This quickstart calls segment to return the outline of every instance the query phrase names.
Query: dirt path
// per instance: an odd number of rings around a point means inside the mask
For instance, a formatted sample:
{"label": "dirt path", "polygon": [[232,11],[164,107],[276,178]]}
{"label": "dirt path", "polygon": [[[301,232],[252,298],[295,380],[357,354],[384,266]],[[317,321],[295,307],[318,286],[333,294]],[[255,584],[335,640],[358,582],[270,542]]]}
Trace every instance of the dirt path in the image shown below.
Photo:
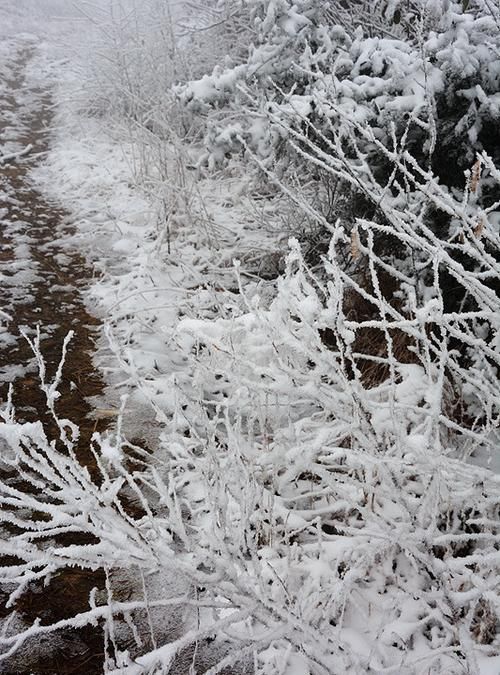
{"label": "dirt path", "polygon": [[[21,53],[6,93],[0,100],[0,149],[6,141],[21,147],[32,145],[32,151],[17,160],[0,163],[0,309],[10,314],[10,320],[0,317],[0,403],[6,399],[9,382],[14,384],[14,400],[19,421],[43,420],[49,437],[56,432],[46,410],[44,396],[40,390],[31,350],[21,331],[33,332],[39,325],[49,379],[57,367],[64,337],[71,329],[75,334],[68,352],[57,408],[60,415],[73,421],[80,427],[79,459],[92,470],[92,461],[88,450],[90,437],[95,430],[102,431],[106,421],[97,423],[88,415],[92,412],[87,397],[103,394],[103,383],[92,362],[98,323],[86,310],[80,293],[92,274],[79,253],[61,249],[54,241],[71,229],[64,212],[48,202],[33,186],[30,180],[30,171],[47,148],[48,140],[47,128],[51,120],[50,98],[46,92],[30,89],[24,80],[25,67],[32,55],[28,49]],[[100,629],[91,627],[81,631],[72,631],[47,644],[27,645],[20,654],[0,663],[0,674],[16,675],[46,673],[90,675],[103,672],[103,641]],[[93,586],[103,587],[102,574],[69,569],[54,578],[47,589],[32,587],[17,603],[15,610],[21,621],[30,625],[37,617],[45,624],[69,617],[88,608],[88,595]],[[0,618],[12,612],[0,606]]]}

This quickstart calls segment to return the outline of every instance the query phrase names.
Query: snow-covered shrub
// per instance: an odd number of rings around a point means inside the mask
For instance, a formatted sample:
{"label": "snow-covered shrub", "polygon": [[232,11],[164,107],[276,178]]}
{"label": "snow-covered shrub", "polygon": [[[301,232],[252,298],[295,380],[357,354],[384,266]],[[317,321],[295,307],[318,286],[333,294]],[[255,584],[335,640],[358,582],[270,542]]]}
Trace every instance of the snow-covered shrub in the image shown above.
{"label": "snow-covered shrub", "polygon": [[[436,301],[448,315],[465,314],[450,333],[446,349],[459,352],[457,382],[461,382],[463,369],[475,362],[475,339],[481,334],[496,360],[495,329],[489,318],[483,323],[484,300],[489,311],[497,306],[498,294],[498,116],[498,11],[487,2],[464,3],[434,2],[375,3],[369,19],[365,3],[325,5],[307,0],[297,3],[256,0],[249,5],[258,37],[245,62],[178,88],[178,96],[187,108],[204,112],[207,119],[207,156],[210,167],[220,164],[228,153],[239,149],[256,168],[261,178],[279,188],[311,224],[311,247],[306,229],[301,234],[308,259],[318,265],[339,219],[352,248],[341,267],[348,279],[348,314],[374,324],[357,333],[355,349],[364,355],[361,365],[366,383],[369,360],[396,348],[404,362],[413,363],[413,337],[390,334],[380,322],[387,316],[405,316]],[[461,387],[448,394],[459,421],[475,426],[476,412]],[[442,344],[432,327],[433,359],[441,352]],[[490,382],[496,378],[497,365],[482,364]],[[389,377],[388,368],[372,366],[372,376]],[[374,270],[367,249],[379,259]]]}
{"label": "snow-covered shrub", "polygon": [[94,31],[86,30],[87,43],[82,46],[86,70],[82,68],[82,82],[85,104],[95,115],[114,116],[116,123],[127,118],[139,125],[148,125],[152,109],[162,107],[166,93],[177,76],[175,72],[182,67],[177,53],[173,22],[169,3],[151,0],[139,3],[135,0],[112,0],[106,3],[91,3],[83,11]]}
{"label": "snow-covered shrub", "polygon": [[[317,3],[255,2],[258,41],[250,46],[248,60],[178,88],[178,95],[188,110],[206,117],[208,168],[222,166],[230,152],[238,151],[324,232],[324,260],[309,268],[296,241],[271,305],[252,295],[245,313],[215,321],[185,320],[178,329],[183,349],[191,349],[192,377],[184,390],[183,413],[175,419],[180,431],[195,437],[172,447],[188,504],[204,482],[205,498],[198,496],[196,514],[210,535],[205,545],[235,584],[246,579],[246,592],[273,615],[285,632],[264,643],[260,632],[257,661],[263,672],[291,672],[299,660],[304,672],[479,672],[482,651],[473,642],[494,644],[482,654],[496,654],[498,506],[494,476],[466,463],[496,459],[498,439],[499,312],[498,147],[496,121],[498,18],[488,3],[398,3],[374,5],[371,18],[358,27],[356,18],[368,17],[363,3],[353,3],[351,15]],[[340,194],[332,209],[318,193],[324,185]]]}
{"label": "snow-covered shrub", "polygon": [[[178,94],[187,107],[208,113],[211,108],[229,107],[234,111],[229,128],[224,115],[215,125],[227,141],[235,117],[239,119],[248,143],[264,157],[271,157],[271,146],[275,152],[281,135],[265,117],[269,105],[285,114],[291,107],[301,112],[296,124],[301,124],[301,117],[315,118],[314,102],[317,97],[338,107],[345,115],[376,128],[379,140],[389,139],[391,122],[403,127],[409,116],[417,118],[421,129],[420,137],[430,136],[424,150],[431,158],[437,143],[461,161],[456,170],[463,171],[474,157],[475,151],[495,146],[495,121],[498,117],[497,93],[499,76],[496,60],[498,45],[498,8],[484,1],[465,3],[433,1],[353,3],[347,11],[343,2],[323,4],[310,0],[293,3],[286,0],[252,0],[241,7],[236,2],[234,12],[245,12],[256,39],[249,46],[246,60],[231,67],[217,67],[213,73],[179,87]],[[342,127],[342,118],[337,115],[319,115],[322,130],[327,130],[330,124]],[[217,138],[211,125],[209,149],[216,149]],[[464,145],[470,145],[469,153],[464,153]]]}
{"label": "snow-covered shrub", "polygon": [[[6,623],[0,640],[4,658],[28,641],[59,629],[99,622],[105,626],[108,644],[107,673],[177,673],[183,658],[204,672],[238,671],[245,662],[257,673],[362,673],[389,669],[399,673],[478,672],[481,664],[498,652],[498,478],[461,460],[493,443],[499,408],[491,345],[484,338],[475,340],[475,363],[461,375],[477,414],[474,426],[458,422],[448,403],[451,378],[457,377],[457,353],[445,347],[460,325],[466,336],[477,317],[451,315],[443,310],[438,287],[425,305],[417,306],[411,284],[401,284],[401,311],[390,307],[376,289],[362,292],[384,315],[377,321],[351,320],[346,314],[353,280],[344,270],[343,256],[366,256],[374,278],[387,267],[370,245],[370,224],[366,223],[366,243],[348,238],[340,225],[335,230],[321,276],[313,273],[305,263],[297,241],[291,241],[286,271],[269,306],[254,295],[234,317],[214,321],[186,319],[177,326],[178,349],[188,360],[184,377],[173,376],[176,404],[164,421],[163,454],[152,457],[125,442],[118,427],[115,436],[93,438],[97,479],[72,454],[77,429],[66,420],[59,420],[63,450],[47,440],[41,425],[16,425],[11,405],[3,411],[0,437],[4,444],[2,463],[23,477],[22,484],[10,478],[0,480],[1,520],[16,531],[1,546],[17,562],[1,566],[2,583],[11,589],[11,604],[29,587],[72,565],[107,571],[107,592],[91,594],[88,611],[50,626],[37,624],[18,632]],[[123,602],[113,584],[113,571],[126,569],[139,579],[184,577],[186,589],[178,596],[164,582],[155,585],[156,594]],[[369,356],[391,374],[379,383],[365,382],[361,363],[369,357],[356,353],[356,334],[374,326],[387,335],[387,352]],[[37,344],[33,343],[49,408],[54,413],[60,367],[53,383],[47,383]],[[152,643],[147,647],[133,626],[142,614],[155,617]],[[162,633],[162,622],[183,607],[193,608],[174,634]],[[124,620],[135,634],[134,659],[121,643],[117,625]],[[496,326],[499,310],[483,292],[481,320]],[[407,335],[412,359],[401,360],[391,346],[399,334]],[[431,235],[406,242],[416,252],[433,247]],[[60,536],[72,533],[88,536],[88,543],[76,545]],[[197,654],[202,652],[214,669],[201,668]],[[453,264],[436,246],[439,264]],[[136,453],[136,469],[127,462]]]}
{"label": "snow-covered shrub", "polygon": [[80,130],[83,122],[91,135],[96,124],[123,150],[124,161],[131,166],[130,187],[137,189],[148,202],[149,211],[144,216],[144,237],[150,237],[149,226],[155,223],[159,249],[163,247],[169,252],[173,233],[191,218],[190,207],[192,192],[186,180],[186,167],[190,160],[186,150],[178,141],[182,126],[170,88],[176,80],[188,76],[185,54],[180,48],[173,9],[170,4],[159,0],[112,0],[104,3],[90,3],[81,11],[88,19],[84,43],[78,43],[78,56],[73,58],[71,76],[60,85],[58,95],[59,110],[57,120],[60,126],[68,126],[68,136],[75,133],[71,127],[75,122]]}
{"label": "snow-covered shrub", "polygon": [[[4,411],[0,432],[4,445],[1,461],[21,474],[24,482],[0,481],[1,521],[17,529],[2,549],[18,562],[1,566],[2,584],[9,584],[13,604],[29,584],[46,579],[68,565],[107,570],[107,592],[91,595],[89,611],[51,626],[35,624],[19,633],[5,625],[1,641],[5,657],[30,640],[62,628],[103,622],[109,644],[106,671],[125,673],[176,673],[184,653],[193,664],[212,638],[222,651],[210,652],[213,673],[248,661],[256,673],[360,673],[388,669],[399,673],[478,672],[481,663],[498,652],[498,479],[490,472],[461,461],[462,456],[493,443],[499,404],[490,348],[484,338],[475,340],[476,361],[462,377],[477,412],[476,425],[458,424],[448,405],[449,378],[457,375],[457,354],[445,347],[448,339],[475,317],[448,315],[437,296],[416,307],[411,286],[405,286],[408,315],[389,308],[374,287],[370,299],[386,312],[376,325],[389,336],[406,333],[412,348],[413,360],[405,363],[390,350],[370,357],[389,370],[391,377],[377,384],[364,382],[360,362],[368,357],[356,353],[356,335],[375,322],[349,319],[345,311],[352,280],[343,270],[342,256],[367,256],[375,276],[383,267],[368,243],[355,245],[338,226],[321,276],[314,275],[304,262],[298,243],[292,241],[285,274],[269,307],[254,296],[240,315],[215,321],[187,319],[178,326],[178,347],[188,360],[188,377],[178,379],[175,408],[165,421],[164,457],[142,455],[135,471],[127,465],[127,455],[137,451],[120,436],[93,439],[99,478],[93,480],[71,452],[77,430],[67,421],[59,421],[65,451],[48,442],[40,425],[16,425],[11,406]],[[166,635],[155,624],[153,644],[147,650],[137,634],[133,661],[120,643],[117,621],[133,625],[141,611],[149,616],[160,608],[165,618],[185,606],[194,608],[182,634]],[[189,589],[176,597],[166,585],[157,585],[155,595],[125,602],[114,597],[113,570],[128,569],[137,577],[183,575]],[[75,545],[57,537],[75,532],[89,536],[88,544]],[[49,409],[57,397],[57,381],[45,384],[39,361]],[[498,308],[483,306],[481,320],[498,322]],[[425,242],[417,238],[409,244],[418,252]]]}
{"label": "snow-covered shrub", "polygon": [[[246,59],[228,67],[218,66],[213,72],[177,88],[177,96],[186,109],[204,120],[206,128],[204,161],[211,167],[221,166],[232,153],[255,154],[266,169],[291,186],[307,184],[306,193],[324,203],[323,213],[330,222],[340,215],[351,218],[376,216],[375,207],[352,180],[349,184],[326,177],[320,166],[305,165],[300,142],[298,149],[290,143],[299,137],[330,155],[336,155],[332,143],[340,142],[347,158],[353,158],[352,169],[357,168],[356,153],[361,154],[378,181],[391,186],[392,165],[376,145],[392,146],[395,134],[423,168],[430,168],[443,186],[463,192],[463,173],[474,164],[477,153],[486,151],[498,166],[499,129],[498,9],[488,2],[446,2],[439,0],[363,3],[268,0],[252,0],[243,8],[255,34]],[[448,233],[449,217],[431,213],[429,220],[436,232]],[[357,138],[353,148],[350,130],[353,122],[372,130],[372,135]],[[498,189],[484,185],[479,201],[494,191],[498,199]],[[328,193],[337,195],[334,209],[329,208]]]}
{"label": "snow-covered shrub", "polygon": [[[153,457],[126,442],[118,429],[115,437],[93,437],[97,479],[71,455],[75,427],[61,422],[62,454],[38,426],[17,425],[9,406],[0,429],[6,448],[2,460],[22,475],[30,489],[0,480],[1,518],[18,529],[3,550],[20,561],[1,568],[2,579],[12,590],[12,601],[33,581],[46,579],[66,565],[106,569],[108,588],[91,596],[89,611],[64,622],[64,627],[102,620],[108,642],[106,670],[123,674],[240,671],[275,675],[387,672],[405,674],[482,672],[499,654],[498,477],[485,466],[496,459],[500,405],[498,393],[500,299],[498,289],[500,248],[496,130],[498,19],[488,2],[300,2],[254,0],[214,7],[225,19],[209,33],[222,35],[230,18],[228,45],[239,32],[254,39],[234,44],[235,52],[211,74],[175,89],[187,122],[206,121],[206,165],[220,168],[235,149],[260,178],[280,190],[320,242],[311,257],[307,243],[291,240],[284,272],[262,298],[258,280],[248,284],[238,268],[239,291],[201,289],[216,264],[199,266],[182,308],[188,315],[176,326],[160,326],[163,349],[176,351],[148,370],[148,381],[142,381],[128,345],[115,344],[125,371],[150,398],[163,426],[160,448]],[[152,198],[162,205],[167,225],[182,182],[168,175],[180,140],[166,133],[158,78],[140,78],[147,60],[128,63],[129,44],[144,45],[133,36],[118,49],[119,102],[143,154],[139,162]],[[126,603],[114,597],[113,574],[126,570],[153,594]],[[6,625],[0,641],[5,653],[60,626],[34,626],[19,634]],[[163,581],[174,573],[185,579],[185,592],[174,597]],[[88,545],[67,545],[58,535],[70,532],[87,535]],[[116,624],[125,620],[136,644],[122,643]],[[169,613],[191,607],[170,635]],[[135,624],[146,616],[152,639],[143,642]],[[151,320],[145,349],[159,344]],[[50,408],[57,387],[44,384]],[[195,306],[202,292],[214,303]]]}
{"label": "snow-covered shrub", "polygon": [[[364,223],[368,243],[353,242],[338,225],[320,278],[306,267],[297,242],[293,242],[285,276],[279,281],[276,299],[266,308],[254,297],[243,316],[213,322],[186,320],[178,326],[185,347],[193,346],[194,394],[184,399],[186,428],[197,429],[196,438],[209,438],[208,448],[194,444],[190,460],[184,449],[178,459],[187,502],[192,509],[193,487],[204,478],[206,494],[195,510],[216,566],[235,584],[243,582],[266,625],[276,627],[266,643],[257,627],[259,672],[293,672],[291,653],[302,663],[302,673],[365,672],[392,669],[399,673],[476,672],[481,649],[474,642],[496,644],[498,576],[497,564],[498,508],[496,477],[461,461],[474,452],[480,455],[498,444],[498,298],[482,288],[479,313],[451,314],[445,311],[438,283],[439,267],[455,265],[429,232],[404,239],[416,257],[425,250],[435,271],[435,285],[425,304],[416,304],[415,282],[388,265],[373,251],[373,224]],[[351,256],[366,256],[372,278],[372,291],[363,289],[342,269],[346,248]],[[378,319],[348,319],[351,289],[380,310]],[[390,271],[399,279],[400,310],[381,295],[379,276]],[[357,338],[365,330],[379,331],[386,340],[377,339],[378,352],[358,353]],[[474,409],[474,418],[461,416],[454,407],[457,395]],[[386,377],[365,381],[365,362],[384,370]],[[455,347],[458,334],[464,337],[460,349],[474,348],[465,368]],[[474,277],[462,269],[459,276],[465,283]],[[396,343],[406,345],[401,357]]]}

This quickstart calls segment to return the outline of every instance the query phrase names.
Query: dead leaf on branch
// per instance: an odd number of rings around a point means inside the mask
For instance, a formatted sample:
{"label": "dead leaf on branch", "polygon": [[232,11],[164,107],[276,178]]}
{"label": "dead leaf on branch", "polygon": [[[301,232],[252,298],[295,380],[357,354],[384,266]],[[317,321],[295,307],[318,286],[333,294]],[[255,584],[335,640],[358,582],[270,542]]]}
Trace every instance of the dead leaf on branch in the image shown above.
{"label": "dead leaf on branch", "polygon": [[358,230],[355,227],[351,232],[350,250],[351,256],[354,260],[358,260],[361,256],[361,247]]}

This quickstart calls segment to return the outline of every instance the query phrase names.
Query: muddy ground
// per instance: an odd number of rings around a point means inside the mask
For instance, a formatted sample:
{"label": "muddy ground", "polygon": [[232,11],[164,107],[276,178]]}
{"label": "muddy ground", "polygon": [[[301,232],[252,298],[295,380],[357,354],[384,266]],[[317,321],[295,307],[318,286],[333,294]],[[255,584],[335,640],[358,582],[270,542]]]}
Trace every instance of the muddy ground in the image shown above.
{"label": "muddy ground", "polygon": [[[73,231],[68,216],[35,189],[30,178],[30,172],[48,148],[51,119],[51,99],[47,92],[29,88],[25,80],[25,70],[33,53],[27,50],[20,53],[6,93],[1,97],[0,120],[0,148],[5,139],[12,139],[22,148],[33,146],[25,155],[0,163],[0,308],[10,315],[10,320],[2,320],[4,333],[0,348],[0,403],[6,400],[9,383],[13,384],[18,421],[43,420],[48,437],[55,437],[56,430],[46,408],[29,344],[21,335],[22,331],[32,333],[39,325],[42,336],[42,348],[50,381],[58,365],[64,338],[70,330],[75,332],[67,355],[57,408],[61,417],[70,419],[80,427],[78,458],[92,470],[92,458],[88,449],[92,432],[105,430],[106,420],[95,421],[87,398],[103,394],[104,383],[91,362],[96,345],[99,323],[86,309],[82,294],[92,274],[81,255],[57,244],[57,239]],[[42,645],[26,645],[22,652],[0,663],[0,674],[15,675],[50,673],[91,675],[103,672],[103,641],[101,628],[89,627],[78,631],[69,631]],[[53,578],[48,588],[33,587],[19,599],[14,609],[22,623],[29,625],[39,617],[43,623],[51,623],[87,609],[89,592],[94,586],[103,587],[103,573],[69,569]],[[4,617],[14,610],[0,607],[0,616]]]}

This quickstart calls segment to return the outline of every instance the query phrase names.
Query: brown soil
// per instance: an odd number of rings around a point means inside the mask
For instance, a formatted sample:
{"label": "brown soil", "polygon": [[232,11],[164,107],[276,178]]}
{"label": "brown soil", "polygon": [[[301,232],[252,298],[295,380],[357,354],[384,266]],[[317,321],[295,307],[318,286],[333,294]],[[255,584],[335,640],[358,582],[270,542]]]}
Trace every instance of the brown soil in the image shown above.
{"label": "brown soil", "polygon": [[[23,120],[29,130],[18,141],[34,145],[31,156],[0,166],[0,213],[4,207],[4,220],[19,223],[21,233],[31,236],[31,254],[38,280],[30,290],[32,296],[8,309],[13,318],[8,327],[9,333],[18,337],[23,326],[33,328],[38,325],[48,336],[42,342],[42,350],[46,363],[49,382],[57,367],[64,338],[71,329],[75,333],[68,352],[57,410],[61,417],[68,418],[78,425],[81,432],[77,456],[92,472],[95,468],[89,450],[90,437],[94,431],[102,431],[109,422],[102,420],[95,422],[89,415],[92,410],[86,398],[102,394],[104,385],[92,362],[99,322],[87,312],[81,294],[92,273],[79,253],[64,250],[64,256],[56,257],[62,250],[52,242],[65,232],[70,233],[71,227],[64,212],[46,200],[30,183],[29,172],[37,160],[33,156],[48,149],[47,127],[51,117],[50,98],[41,92],[32,92],[39,101],[38,112]],[[90,627],[61,634],[51,647],[24,649],[21,659],[15,655],[0,663],[0,673],[7,675],[36,675],[40,673],[93,675],[103,671],[103,639],[101,628]],[[19,599],[15,609],[29,625],[38,617],[46,624],[88,609],[89,592],[94,587],[103,588],[104,573],[68,569],[54,577],[48,588],[32,588]],[[43,420],[47,436],[54,438],[57,434],[46,408],[44,393],[39,389],[38,374],[34,371],[14,381],[14,401],[19,421]],[[33,355],[27,341],[21,338],[0,353],[0,366],[31,363]],[[31,55],[27,52],[22,55],[15,79],[10,83],[13,94],[0,100],[2,106],[16,110],[15,92],[23,87],[23,70]],[[14,242],[0,222],[0,265],[14,261]],[[4,285],[0,290],[0,308],[7,308],[12,304],[11,289]],[[0,402],[7,397],[7,384],[0,384]],[[1,198],[2,191],[15,196],[16,201]],[[0,607],[0,617],[11,611]],[[8,274],[8,267],[3,267],[3,274]],[[9,565],[5,557],[1,562]]]}

